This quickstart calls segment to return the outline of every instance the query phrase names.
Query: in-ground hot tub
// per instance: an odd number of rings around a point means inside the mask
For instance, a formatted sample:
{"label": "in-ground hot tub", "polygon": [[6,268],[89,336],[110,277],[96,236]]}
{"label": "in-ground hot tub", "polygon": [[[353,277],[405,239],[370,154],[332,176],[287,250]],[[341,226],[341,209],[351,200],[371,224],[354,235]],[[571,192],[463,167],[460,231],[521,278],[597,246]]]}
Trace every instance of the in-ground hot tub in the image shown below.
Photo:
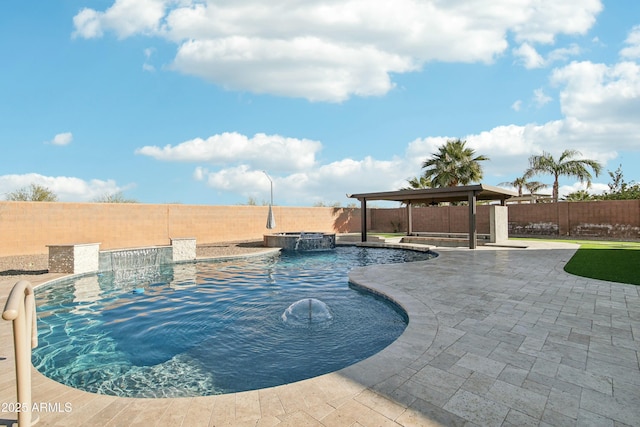
{"label": "in-ground hot tub", "polygon": [[335,248],[335,233],[311,232],[285,232],[281,233],[268,234],[263,236],[264,247],[278,247],[284,250],[302,250],[306,251],[313,250],[327,250]]}

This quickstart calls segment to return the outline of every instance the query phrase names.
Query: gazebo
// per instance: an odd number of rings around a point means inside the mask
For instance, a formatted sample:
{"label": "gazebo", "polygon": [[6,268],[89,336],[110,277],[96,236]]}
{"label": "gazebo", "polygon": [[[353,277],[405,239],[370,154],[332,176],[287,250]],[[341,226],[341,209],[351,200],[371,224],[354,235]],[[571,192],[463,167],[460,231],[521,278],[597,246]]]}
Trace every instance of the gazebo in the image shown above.
{"label": "gazebo", "polygon": [[430,203],[467,201],[469,208],[469,249],[475,249],[477,245],[476,219],[477,201],[499,201],[501,206],[505,206],[507,199],[517,196],[517,192],[483,184],[472,185],[423,189],[415,189],[370,193],[348,194],[347,197],[358,199],[361,205],[361,220],[362,224],[361,237],[362,242],[367,242],[367,201],[379,200],[400,202],[406,205],[407,213],[407,234],[412,234],[412,203]]}

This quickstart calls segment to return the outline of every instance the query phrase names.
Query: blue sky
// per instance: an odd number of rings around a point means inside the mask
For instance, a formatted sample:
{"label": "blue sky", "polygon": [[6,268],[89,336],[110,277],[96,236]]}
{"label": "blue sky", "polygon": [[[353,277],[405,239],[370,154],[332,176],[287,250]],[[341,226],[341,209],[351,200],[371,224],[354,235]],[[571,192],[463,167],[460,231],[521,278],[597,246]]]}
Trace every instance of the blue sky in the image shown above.
{"label": "blue sky", "polygon": [[[344,194],[398,189],[421,172],[421,163],[448,139],[459,138],[492,160],[484,163],[484,183],[494,186],[523,174],[531,155],[573,149],[603,163],[605,172],[593,181],[592,192],[605,191],[609,176],[621,164],[626,181],[640,181],[640,3],[635,0],[493,0],[419,1],[333,0],[301,1],[89,0],[31,1],[4,0],[0,8],[0,46],[3,56],[0,68],[0,196],[36,182],[53,190],[61,201],[91,201],[116,191],[144,203],[245,204],[252,198],[260,204],[269,200],[269,181],[263,170],[273,179],[274,204],[300,206],[354,202]],[[562,179],[561,194],[584,188],[577,181]],[[535,179],[551,184],[551,177],[541,175]]]}

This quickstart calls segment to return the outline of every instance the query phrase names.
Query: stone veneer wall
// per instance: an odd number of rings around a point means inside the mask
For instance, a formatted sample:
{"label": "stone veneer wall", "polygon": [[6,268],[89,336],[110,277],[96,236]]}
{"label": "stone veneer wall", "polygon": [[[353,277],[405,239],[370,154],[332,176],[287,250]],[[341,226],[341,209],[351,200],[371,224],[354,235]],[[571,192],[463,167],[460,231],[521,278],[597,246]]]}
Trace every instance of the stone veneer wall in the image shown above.
{"label": "stone veneer wall", "polygon": [[90,244],[80,244],[76,245],[72,244],[64,245],[49,245],[49,257],[48,262],[49,268],[49,272],[56,273],[80,274],[98,271],[99,267],[99,243],[92,243]]}
{"label": "stone veneer wall", "polygon": [[196,245],[197,243],[195,238],[171,238],[172,254],[172,262],[178,262],[187,261],[196,259]]}

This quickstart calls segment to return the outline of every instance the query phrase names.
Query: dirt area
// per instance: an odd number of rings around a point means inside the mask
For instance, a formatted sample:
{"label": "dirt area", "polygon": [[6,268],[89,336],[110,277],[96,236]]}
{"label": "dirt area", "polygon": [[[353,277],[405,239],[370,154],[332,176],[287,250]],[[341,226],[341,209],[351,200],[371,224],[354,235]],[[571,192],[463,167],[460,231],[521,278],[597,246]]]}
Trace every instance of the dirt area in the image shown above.
{"label": "dirt area", "polygon": [[[23,280],[29,280],[35,276],[48,273],[48,254],[40,254],[38,255],[25,255],[0,257],[0,279],[5,279],[14,281]],[[222,242],[198,245],[196,249],[196,258],[212,258],[216,257],[249,254],[265,249],[262,241],[240,241],[238,242]]]}

